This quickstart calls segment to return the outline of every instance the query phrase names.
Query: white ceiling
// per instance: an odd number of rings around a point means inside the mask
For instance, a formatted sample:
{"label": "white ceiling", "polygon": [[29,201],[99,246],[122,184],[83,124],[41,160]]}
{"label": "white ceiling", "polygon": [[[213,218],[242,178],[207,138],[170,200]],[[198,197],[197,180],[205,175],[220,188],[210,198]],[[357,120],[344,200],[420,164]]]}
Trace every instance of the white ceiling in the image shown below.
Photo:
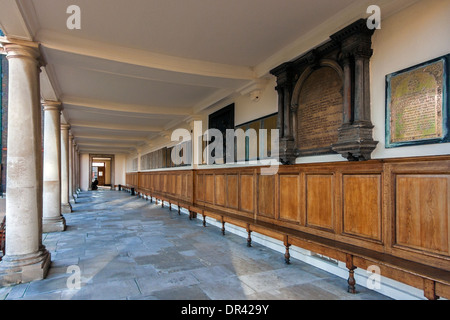
{"label": "white ceiling", "polygon": [[[53,100],[60,100],[64,105],[63,120],[71,124],[71,130],[81,152],[128,153],[150,144],[153,139],[161,139],[161,132],[174,128],[189,117],[206,112],[209,107],[268,75],[270,69],[301,54],[324,41],[334,32],[361,17],[367,17],[366,8],[371,4],[379,4],[386,15],[416,1],[400,0],[365,1],[357,0],[230,0],[223,1],[201,0],[0,0],[0,27],[7,37],[39,41],[47,64],[41,76],[42,98]],[[81,10],[81,30],[70,30],[65,26],[69,15],[65,12],[70,5],[78,5]]]}

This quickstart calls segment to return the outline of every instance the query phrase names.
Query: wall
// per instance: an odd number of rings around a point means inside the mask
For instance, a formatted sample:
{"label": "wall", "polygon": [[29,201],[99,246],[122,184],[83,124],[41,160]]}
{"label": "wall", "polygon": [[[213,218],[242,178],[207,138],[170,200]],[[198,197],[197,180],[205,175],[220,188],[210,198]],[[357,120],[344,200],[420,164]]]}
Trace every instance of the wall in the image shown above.
{"label": "wall", "polygon": [[115,180],[114,184],[117,185],[124,185],[125,183],[125,176],[127,169],[127,162],[126,155],[122,154],[116,154],[115,157],[115,164],[114,168],[115,172]]}
{"label": "wall", "polygon": [[105,163],[105,185],[110,185],[111,183],[111,161],[104,161]]}
{"label": "wall", "polygon": [[90,172],[89,167],[89,154],[83,153],[81,154],[80,155],[80,187],[82,191],[88,191],[89,189],[90,184],[89,173]]}
{"label": "wall", "polygon": [[[374,52],[371,62],[371,115],[374,126],[373,138],[380,143],[372,154],[373,159],[438,155],[450,154],[450,143],[415,146],[387,149],[385,147],[385,79],[386,75],[446,54],[450,54],[450,41],[448,41],[448,32],[450,28],[450,1],[436,0],[422,0],[401,11],[382,20],[381,29],[376,31],[373,37],[373,47]],[[237,125],[260,118],[278,111],[278,98],[275,88],[276,82],[274,77],[270,77],[262,92],[260,100],[256,102],[251,100],[248,94],[242,95],[238,93],[233,97],[210,107],[205,114],[205,119],[210,114],[230,104],[235,102],[235,124]],[[297,158],[296,163],[334,162],[347,161],[339,155],[327,155]],[[170,140],[157,140],[158,148],[170,144]],[[127,171],[131,171],[131,162],[133,157],[127,157],[128,165]],[[203,127],[204,131],[209,126],[205,120]],[[154,146],[145,151],[156,150]]]}
{"label": "wall", "polygon": [[385,77],[389,74],[450,53],[450,42],[447,35],[450,30],[450,1],[436,0],[423,0],[381,22],[381,29],[376,31],[373,37],[373,46],[374,52],[371,62],[371,78],[372,121],[375,126],[374,131],[374,140],[379,141],[377,148],[372,155],[373,158],[384,158],[450,154],[450,143],[385,149]]}
{"label": "wall", "polygon": [[276,85],[276,78],[271,76],[264,88],[264,89],[261,93],[259,101],[252,101],[249,95],[247,94],[239,96],[235,99],[235,125],[239,125],[274,113],[278,112],[278,98],[277,93],[275,89]]}

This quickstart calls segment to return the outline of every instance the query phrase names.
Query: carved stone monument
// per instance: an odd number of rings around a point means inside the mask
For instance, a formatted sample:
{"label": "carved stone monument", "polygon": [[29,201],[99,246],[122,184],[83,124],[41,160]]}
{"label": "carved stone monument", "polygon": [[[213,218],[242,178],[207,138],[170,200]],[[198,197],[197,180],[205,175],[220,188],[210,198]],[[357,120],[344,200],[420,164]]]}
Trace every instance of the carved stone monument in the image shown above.
{"label": "carved stone monument", "polygon": [[293,164],[298,156],[329,154],[338,153],[350,161],[360,161],[369,159],[378,142],[374,141],[372,137],[373,126],[370,117],[370,77],[369,62],[372,55],[371,40],[374,31],[368,28],[365,19],[361,19],[331,36],[331,40],[293,61],[284,63],[270,72],[277,77],[277,89],[279,100],[278,126],[280,130],[280,159],[283,164]]}

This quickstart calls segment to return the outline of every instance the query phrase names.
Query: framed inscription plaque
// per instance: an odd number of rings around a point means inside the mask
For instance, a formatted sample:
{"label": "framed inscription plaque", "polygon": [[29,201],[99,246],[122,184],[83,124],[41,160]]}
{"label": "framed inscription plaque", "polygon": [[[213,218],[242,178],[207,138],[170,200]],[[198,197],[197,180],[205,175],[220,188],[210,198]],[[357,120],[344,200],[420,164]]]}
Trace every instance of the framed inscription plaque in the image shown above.
{"label": "framed inscription plaque", "polygon": [[450,141],[449,137],[448,76],[450,54],[407,69],[386,76],[386,148],[390,148],[420,144],[428,144],[446,142]]}
{"label": "framed inscription plaque", "polygon": [[298,98],[298,104],[296,124],[298,154],[301,156],[327,154],[333,154],[332,145],[338,141],[338,131],[342,123],[343,115],[342,78],[333,68],[326,66],[322,66],[311,73],[301,85],[301,89]]}

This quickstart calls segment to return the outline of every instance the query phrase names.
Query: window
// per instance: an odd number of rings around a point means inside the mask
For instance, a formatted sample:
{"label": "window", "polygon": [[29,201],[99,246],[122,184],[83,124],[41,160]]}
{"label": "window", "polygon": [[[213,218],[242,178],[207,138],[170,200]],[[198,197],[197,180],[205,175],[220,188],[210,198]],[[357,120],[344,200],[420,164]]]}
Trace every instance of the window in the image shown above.
{"label": "window", "polygon": [[105,165],[105,163],[101,162],[93,162],[92,165],[94,167],[104,167]]}
{"label": "window", "polygon": [[[245,161],[267,159],[271,157],[271,130],[277,129],[278,114],[273,114],[268,116],[249,122],[243,124],[236,127],[236,129],[241,129],[245,132],[250,129],[253,129],[256,135],[252,135],[248,134],[245,135]],[[237,151],[238,146],[235,145],[235,152],[237,153],[235,159],[242,161],[242,158]],[[265,129],[265,134],[260,130]],[[262,151],[263,157],[260,156]],[[250,140],[255,139],[255,142]]]}

